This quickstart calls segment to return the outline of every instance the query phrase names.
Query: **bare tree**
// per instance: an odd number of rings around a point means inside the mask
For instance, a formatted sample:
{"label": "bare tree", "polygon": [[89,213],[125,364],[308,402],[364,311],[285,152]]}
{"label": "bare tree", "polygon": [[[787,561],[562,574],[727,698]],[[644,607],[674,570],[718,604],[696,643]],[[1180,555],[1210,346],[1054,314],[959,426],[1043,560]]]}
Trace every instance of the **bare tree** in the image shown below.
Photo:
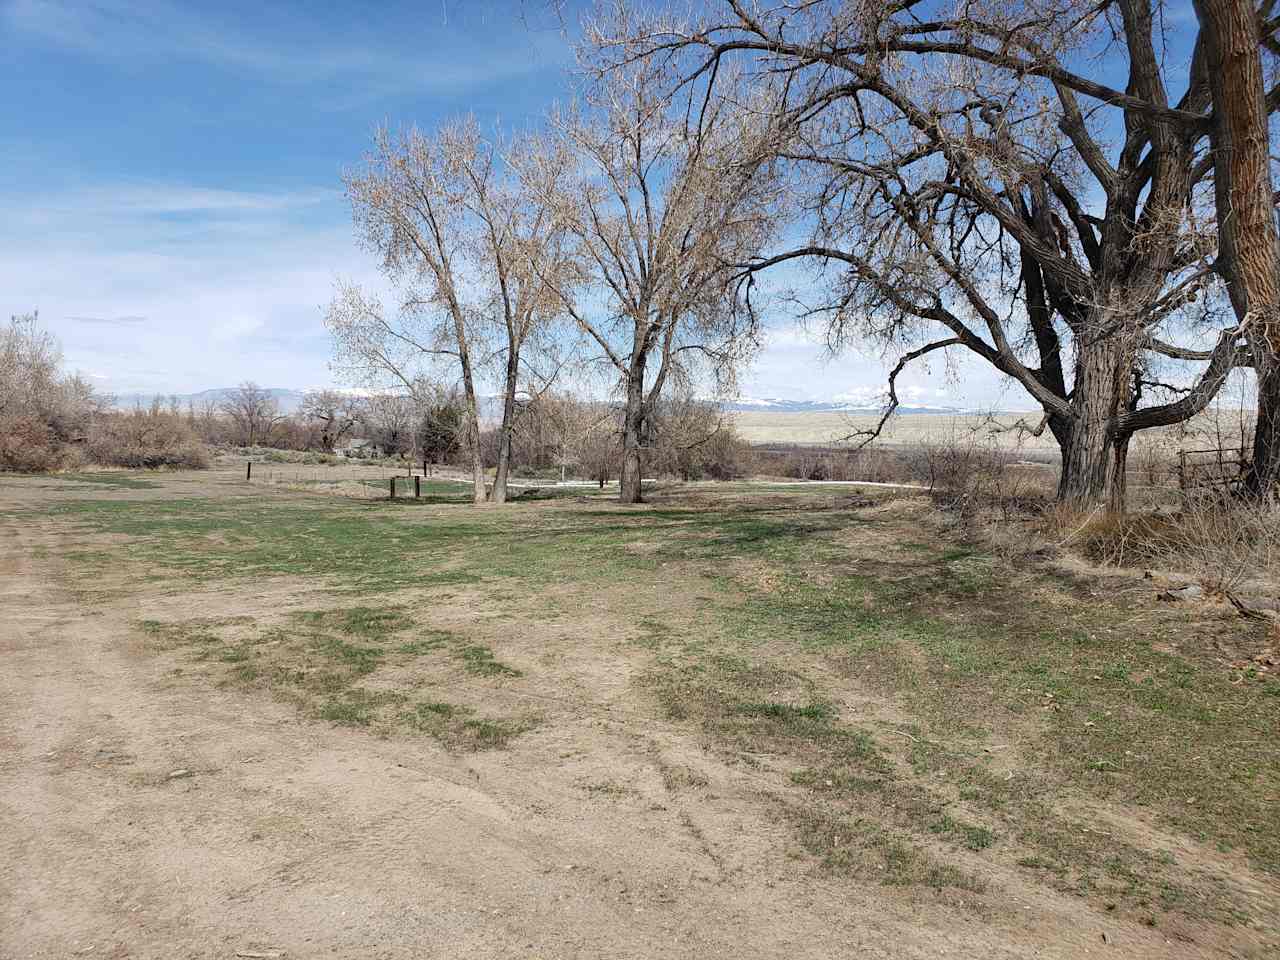
{"label": "bare tree", "polygon": [[560,480],[565,480],[570,469],[595,477],[600,473],[602,464],[611,465],[610,454],[602,452],[617,447],[619,439],[619,415],[613,404],[582,398],[566,392],[548,392],[537,397],[530,405],[522,426],[524,462],[540,466],[553,465],[560,468]]}
{"label": "bare tree", "polygon": [[528,382],[538,394],[548,389],[559,367],[546,348],[541,353],[547,369],[539,370],[527,362],[525,346],[540,333],[544,333],[563,310],[560,299],[541,277],[559,275],[565,270],[564,227],[547,206],[535,199],[519,180],[510,164],[522,165],[522,155],[537,147],[529,141],[506,144],[507,157],[499,157],[500,144],[481,139],[473,121],[449,131],[450,149],[471,188],[465,205],[474,225],[470,240],[472,266],[477,274],[493,278],[483,313],[497,328],[500,345],[496,358],[502,370],[502,414],[498,434],[498,454],[491,500],[496,503],[505,502],[512,457],[512,441],[524,404],[518,403],[519,383]]}
{"label": "bare tree", "polygon": [[[363,172],[345,178],[357,222],[370,246],[382,255],[384,271],[405,295],[395,316],[386,315],[378,302],[349,287],[341,289],[329,311],[329,324],[345,361],[411,388],[444,357],[455,361],[468,414],[465,445],[471,454],[477,504],[485,498],[477,387],[485,362],[492,359],[501,370],[503,405],[497,473],[492,495],[496,503],[505,500],[512,431],[520,411],[516,399],[520,378],[536,378],[521,353],[539,326],[561,308],[538,277],[555,268],[532,268],[553,249],[556,224],[547,211],[524,196],[495,143],[482,138],[473,119],[444,126],[431,137],[412,129],[396,137],[381,131]],[[499,346],[489,355],[494,334]]]}
{"label": "bare tree", "polygon": [[[733,265],[760,250],[776,223],[774,184],[749,117],[724,98],[708,105],[696,126],[686,121],[689,105],[672,98],[672,76],[650,60],[617,71],[599,72],[583,107],[553,114],[547,139],[523,158],[525,182],[540,195],[576,243],[577,270],[544,277],[574,321],[617,374],[625,404],[620,502],[639,502],[650,415],[667,382],[686,374],[698,363],[728,381],[750,345],[750,333],[738,324],[743,315],[731,309],[725,290]],[[588,62],[594,54],[590,44],[582,51]]]}
{"label": "bare tree", "polygon": [[26,315],[12,317],[8,325],[0,328],[0,417],[21,415],[35,417],[50,425],[59,437],[65,440],[82,433],[87,418],[98,408],[101,398],[95,397],[91,385],[80,376],[63,373],[63,354],[57,338],[42,326],[37,311]]}
{"label": "bare tree", "polygon": [[229,393],[220,403],[221,412],[233,423],[237,443],[242,446],[251,446],[266,444],[270,441],[273,428],[284,419],[277,402],[270,392],[252,381],[245,381]]}
{"label": "bare tree", "polygon": [[364,435],[379,445],[387,456],[409,457],[413,453],[419,406],[416,396],[402,393],[376,393],[367,398],[363,406],[361,421],[364,428]]}
{"label": "bare tree", "polygon": [[0,468],[42,470],[54,468],[70,453],[72,444],[78,444],[86,438],[92,419],[109,405],[109,399],[96,394],[88,380],[78,375],[65,373],[62,368],[63,355],[57,338],[40,324],[37,312],[12,318],[7,326],[0,326],[0,433],[6,434],[5,450],[0,450]]}
{"label": "bare tree", "polygon": [[1262,46],[1264,39],[1272,51],[1280,50],[1275,21],[1268,21],[1275,2],[1264,3],[1259,11],[1251,0],[1195,0],[1214,114],[1210,135],[1213,153],[1215,198],[1218,221],[1218,254],[1216,266],[1227,279],[1227,288],[1236,316],[1249,330],[1253,364],[1257,376],[1258,396],[1252,456],[1245,486],[1255,495],[1273,491],[1280,478],[1280,246],[1275,219],[1275,194],[1270,166],[1269,96],[1265,86]]}
{"label": "bare tree", "polygon": [[350,435],[360,420],[363,406],[360,398],[335,390],[319,390],[305,392],[298,412],[304,419],[318,423],[320,427],[319,442],[322,449],[331,453],[337,445]]}
{"label": "bare tree", "polygon": [[395,137],[380,129],[362,171],[344,176],[357,227],[367,245],[382,257],[383,271],[404,296],[400,308],[389,315],[377,299],[350,285],[341,284],[326,314],[339,365],[375,384],[395,383],[409,389],[444,358],[455,362],[467,409],[466,438],[471,460],[474,503],[485,500],[484,469],[480,444],[475,362],[477,309],[469,300],[465,273],[466,239],[461,227],[469,186],[446,151],[414,129]]}
{"label": "bare tree", "polygon": [[[1160,55],[1172,28],[1146,0],[1026,2],[1007,0],[922,17],[917,2],[764,4],[728,0],[695,22],[663,18],[627,32],[610,27],[602,41],[616,70],[640,60],[682,64],[680,82],[711,100],[726,63],[742,63],[773,103],[768,118],[784,139],[779,156],[791,165],[798,200],[814,229],[802,243],[749,265],[746,275],[793,260],[815,264],[828,295],[807,309],[826,320],[832,343],[870,336],[903,353],[890,378],[890,408],[897,406],[892,382],[907,363],[938,350],[965,349],[1021,385],[1040,405],[1062,452],[1061,498],[1122,506],[1129,439],[1140,430],[1185,421],[1209,404],[1233,367],[1249,361],[1242,327],[1226,325],[1215,296],[1212,211],[1207,180],[1213,165],[1204,148],[1210,93],[1203,48],[1198,45],[1185,78],[1174,78]],[[1122,90],[1075,69],[1095,57],[1124,58],[1128,74]],[[1194,368],[1174,397],[1150,372],[1166,358]],[[1167,341],[1197,325],[1217,339],[1211,349],[1182,348]],[[1169,90],[1186,90],[1175,103]]]}

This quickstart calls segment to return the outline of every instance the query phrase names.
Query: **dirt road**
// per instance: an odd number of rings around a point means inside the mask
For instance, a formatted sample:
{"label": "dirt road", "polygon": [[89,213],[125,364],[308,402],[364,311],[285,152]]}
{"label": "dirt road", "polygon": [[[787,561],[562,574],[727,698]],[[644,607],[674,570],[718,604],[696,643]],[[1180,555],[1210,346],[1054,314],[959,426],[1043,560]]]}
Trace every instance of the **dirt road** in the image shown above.
{"label": "dirt road", "polygon": [[[401,957],[863,957],[1183,957],[1228,955],[1222,943],[1195,946],[1101,917],[1076,900],[1039,890],[1020,891],[994,917],[879,885],[861,887],[815,875],[811,864],[788,855],[788,842],[747,773],[718,767],[689,733],[653,719],[610,719],[610,703],[565,716],[522,740],[518,750],[458,757],[425,740],[385,739],[300,718],[290,706],[185,678],[170,657],[142,648],[131,623],[167,606],[224,601],[139,592],[115,604],[77,600],[74,571],[58,565],[53,532],[39,520],[0,520],[0,958]],[[695,796],[670,794],[658,773],[656,758],[697,764],[713,786]],[[635,788],[616,799],[584,800],[582,782],[607,777]],[[286,603],[283,586],[267,581],[235,598],[242,605]],[[0,510],[12,509],[27,494],[0,490]]]}

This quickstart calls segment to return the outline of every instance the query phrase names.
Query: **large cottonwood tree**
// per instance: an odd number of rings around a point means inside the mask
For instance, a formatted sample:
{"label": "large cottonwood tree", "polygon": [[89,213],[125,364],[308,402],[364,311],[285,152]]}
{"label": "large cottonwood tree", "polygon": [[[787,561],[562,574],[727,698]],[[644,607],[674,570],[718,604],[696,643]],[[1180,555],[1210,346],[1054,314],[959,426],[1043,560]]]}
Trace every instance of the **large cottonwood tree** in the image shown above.
{"label": "large cottonwood tree", "polygon": [[1280,477],[1280,243],[1275,222],[1275,194],[1271,167],[1269,117],[1280,88],[1269,94],[1265,86],[1263,44],[1274,53],[1280,46],[1275,36],[1276,23],[1269,18],[1276,4],[1271,0],[1257,8],[1251,0],[1194,0],[1213,105],[1213,122],[1210,128],[1218,233],[1217,269],[1227,278],[1227,288],[1236,316],[1247,330],[1257,382],[1257,414],[1246,488],[1255,495],[1274,492]]}
{"label": "large cottonwood tree", "polygon": [[[760,251],[776,226],[776,189],[771,162],[751,115],[724,98],[704,107],[698,123],[690,123],[690,101],[677,95],[670,70],[651,62],[638,62],[620,70],[597,71],[581,105],[552,114],[541,148],[526,152],[523,178],[573,240],[574,261],[543,277],[587,339],[617,375],[623,400],[621,503],[641,501],[644,451],[651,441],[653,410],[671,381],[696,375],[729,381],[752,341],[726,289],[736,264]],[[582,52],[588,63],[597,50],[589,42]]]}
{"label": "large cottonwood tree", "polygon": [[[1041,407],[1062,452],[1061,498],[1081,503],[1124,503],[1125,457],[1135,432],[1187,420],[1209,404],[1233,367],[1250,362],[1243,330],[1217,310],[1209,130],[1210,77],[1201,43],[1183,68],[1169,53],[1171,28],[1149,0],[1018,0],[957,6],[913,0],[879,3],[814,2],[773,4],[726,0],[693,19],[661,17],[635,29],[599,28],[616,70],[641,61],[676,65],[686,89],[699,89],[714,104],[719,76],[731,62],[747,72],[772,109],[759,120],[775,126],[812,231],[804,241],[749,265],[749,273],[797,259],[820,265],[827,297],[813,308],[829,322],[833,341],[872,336],[899,347],[904,363],[943,348],[966,350],[1022,386]],[[1193,366],[1170,391],[1148,372],[1161,361]],[[1211,345],[1177,346],[1170,341],[1198,326]]]}

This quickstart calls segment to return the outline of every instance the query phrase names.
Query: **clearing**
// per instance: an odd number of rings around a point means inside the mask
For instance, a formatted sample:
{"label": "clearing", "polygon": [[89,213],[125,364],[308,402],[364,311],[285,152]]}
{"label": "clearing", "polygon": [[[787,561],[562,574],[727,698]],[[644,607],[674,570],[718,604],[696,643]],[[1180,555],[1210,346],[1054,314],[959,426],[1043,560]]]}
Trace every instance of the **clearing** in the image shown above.
{"label": "clearing", "polygon": [[1142,581],[993,556],[957,539],[928,502],[889,491],[699,485],[669,488],[634,509],[576,494],[475,510],[458,485],[430,484],[424,501],[361,501],[243,482],[239,469],[196,474],[0,477],[0,957],[813,957],[1275,957],[1280,950],[1280,679],[1249,665],[1273,639],[1219,607],[1167,608]]}

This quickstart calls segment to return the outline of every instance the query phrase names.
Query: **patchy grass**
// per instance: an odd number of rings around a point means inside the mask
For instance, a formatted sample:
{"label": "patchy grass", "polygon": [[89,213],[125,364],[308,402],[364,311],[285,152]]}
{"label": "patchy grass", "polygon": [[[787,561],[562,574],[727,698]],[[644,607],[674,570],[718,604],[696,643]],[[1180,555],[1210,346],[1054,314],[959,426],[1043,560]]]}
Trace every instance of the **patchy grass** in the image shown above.
{"label": "patchy grass", "polygon": [[138,476],[137,474],[120,472],[89,472],[76,474],[68,473],[52,474],[51,478],[63,481],[89,484],[127,489],[154,489],[160,487],[158,483]]}
{"label": "patchy grass", "polygon": [[[380,606],[373,599],[392,590],[457,583],[520,611],[543,610],[571,630],[578,605],[604,608],[619,623],[630,623],[625,653],[644,662],[644,688],[655,710],[726,761],[784,773],[775,806],[804,851],[833,873],[977,895],[991,876],[1019,876],[1146,922],[1169,910],[1234,924],[1266,918],[1264,905],[1241,894],[1229,875],[1246,864],[1272,885],[1280,875],[1280,830],[1275,829],[1280,777],[1275,731],[1280,727],[1280,682],[1261,670],[1230,670],[1218,648],[1250,651],[1267,640],[1238,621],[1158,608],[1146,587],[1103,586],[1047,568],[1016,567],[930,528],[925,510],[848,510],[842,497],[725,488],[724,495],[674,493],[631,511],[600,503],[517,504],[498,510],[302,499],[59,503],[50,510],[69,532],[86,539],[104,533],[128,537],[127,562],[169,582],[283,575],[315,578],[352,597],[353,607],[304,615],[266,632],[193,624],[181,642],[227,682],[268,689],[321,718],[387,731],[426,733],[454,750],[507,745],[532,721],[479,715],[399,681],[389,690],[376,683],[394,669],[461,676],[460,683],[527,682],[479,637],[415,628],[407,608]],[[698,595],[698,606],[633,605],[619,583],[664,583]],[[705,787],[674,768],[662,777],[672,791]],[[851,702],[883,706],[852,721]],[[1201,855],[1176,854],[1188,843]]]}
{"label": "patchy grass", "polygon": [[[411,703],[417,684],[425,680],[448,681],[447,661],[436,660],[407,675],[400,669],[397,687],[378,686],[382,667],[418,664],[423,658],[450,648],[468,664],[475,662],[474,645],[461,644],[456,636],[438,630],[406,640],[418,628],[403,607],[353,607],[292,613],[283,625],[260,630],[251,618],[194,621],[178,624],[144,620],[138,625],[154,641],[171,649],[188,650],[194,663],[230,665],[217,678],[221,684],[266,690],[316,718],[343,726],[368,727],[383,735],[408,732],[429,733],[448,748],[474,750],[501,748],[536,725],[536,717],[474,717],[470,708],[434,701]],[[495,660],[491,651],[481,647],[487,656],[478,659],[488,667],[467,672],[484,677],[519,674]]]}
{"label": "patchy grass", "polygon": [[507,748],[512,740],[538,725],[538,718],[531,716],[515,718],[499,718],[477,717],[471,708],[445,702],[429,701],[418,703],[401,715],[403,721],[412,729],[432,736],[447,748],[471,751]]}
{"label": "patchy grass", "polygon": [[468,644],[457,649],[456,654],[462,662],[467,673],[483,677],[518,677],[522,675],[520,671],[497,660],[490,648],[477,644]]}

